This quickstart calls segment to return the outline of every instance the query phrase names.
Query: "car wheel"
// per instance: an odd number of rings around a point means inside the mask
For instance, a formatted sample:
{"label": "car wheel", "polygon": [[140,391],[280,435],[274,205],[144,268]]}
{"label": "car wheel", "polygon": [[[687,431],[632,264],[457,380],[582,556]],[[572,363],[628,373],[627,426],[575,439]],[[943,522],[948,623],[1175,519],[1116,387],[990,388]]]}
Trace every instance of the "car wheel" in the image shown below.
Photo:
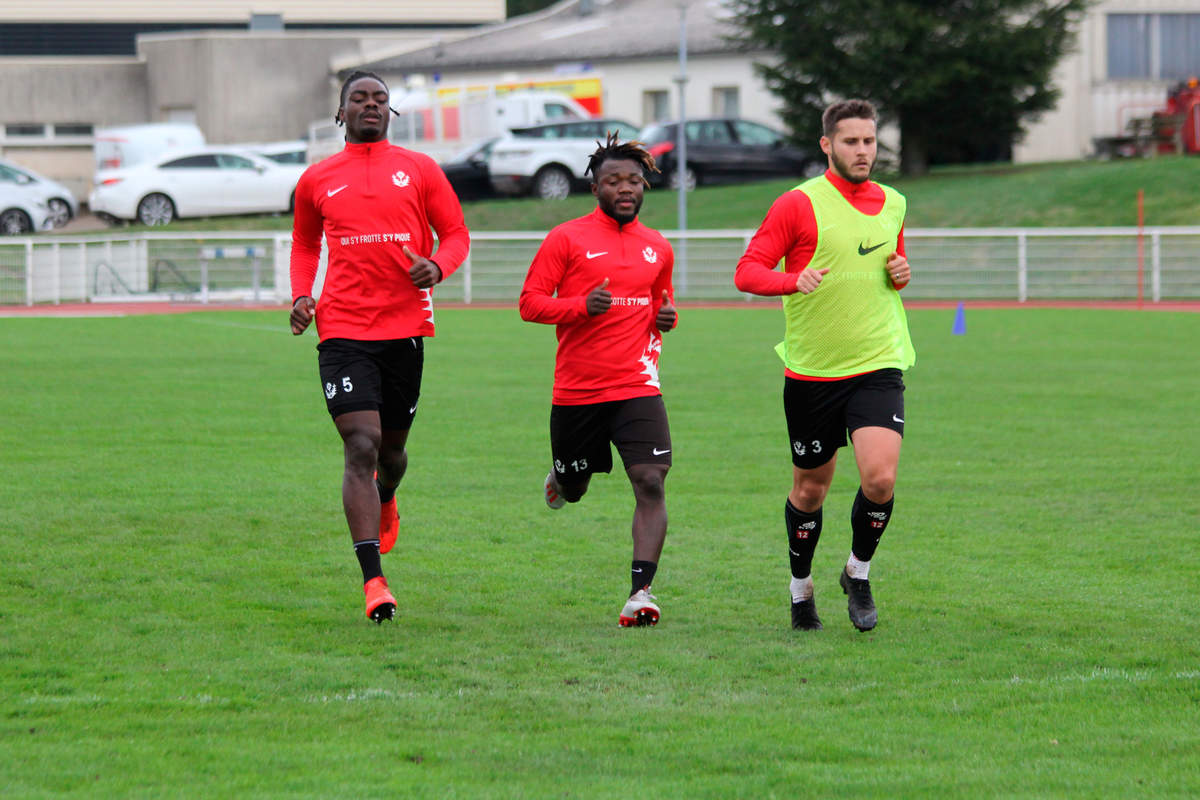
{"label": "car wheel", "polygon": [[571,187],[571,176],[564,168],[549,166],[541,169],[535,176],[533,180],[532,189],[534,196],[544,200],[559,200],[564,199],[569,195]]}
{"label": "car wheel", "polygon": [[[696,188],[700,183],[700,179],[699,175],[690,165],[684,168],[684,179],[686,190],[690,191]],[[676,168],[669,173],[669,185],[671,189],[676,190],[679,188],[679,173]]]}
{"label": "car wheel", "polygon": [[141,200],[137,207],[137,220],[143,224],[150,226],[166,225],[175,218],[175,207],[171,199],[165,195],[158,193],[152,193]]}
{"label": "car wheel", "polygon": [[53,227],[58,228],[62,227],[68,223],[72,217],[70,206],[66,201],[60,198],[53,198],[47,202],[50,213],[50,219],[53,223]]}
{"label": "car wheel", "polygon": [[4,235],[18,235],[31,233],[33,229],[32,221],[25,212],[17,208],[11,208],[0,213],[0,232]]}

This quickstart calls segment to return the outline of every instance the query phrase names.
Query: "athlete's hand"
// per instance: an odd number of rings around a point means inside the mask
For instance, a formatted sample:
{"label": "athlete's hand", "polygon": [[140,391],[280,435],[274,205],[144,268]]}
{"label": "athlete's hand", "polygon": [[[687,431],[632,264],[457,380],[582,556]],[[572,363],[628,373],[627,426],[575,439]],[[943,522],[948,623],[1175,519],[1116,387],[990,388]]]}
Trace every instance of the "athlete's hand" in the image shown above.
{"label": "athlete's hand", "polygon": [[662,304],[656,316],[656,326],[659,331],[664,332],[674,329],[677,318],[677,312],[670,300],[669,295],[667,290],[662,290]]}
{"label": "athlete's hand", "polygon": [[907,284],[911,278],[911,272],[909,264],[905,256],[893,251],[888,257],[886,268],[893,285],[897,289],[901,288]]}
{"label": "athlete's hand", "polygon": [[586,308],[589,316],[595,316],[607,312],[612,304],[612,294],[607,289],[609,278],[605,278],[603,282],[589,293],[586,300]]}
{"label": "athlete's hand", "polygon": [[829,268],[817,269],[816,270],[806,267],[798,273],[795,286],[797,292],[804,294],[810,293],[818,287],[825,275],[829,272]]}
{"label": "athlete's hand", "polygon": [[419,288],[426,289],[434,286],[442,280],[442,273],[439,266],[431,260],[418,255],[407,246],[403,246],[403,252],[411,260],[412,264],[408,271],[411,281]]}
{"label": "athlete's hand", "polygon": [[316,302],[312,297],[302,296],[295,301],[290,316],[291,331],[295,335],[300,335],[305,331],[315,316]]}

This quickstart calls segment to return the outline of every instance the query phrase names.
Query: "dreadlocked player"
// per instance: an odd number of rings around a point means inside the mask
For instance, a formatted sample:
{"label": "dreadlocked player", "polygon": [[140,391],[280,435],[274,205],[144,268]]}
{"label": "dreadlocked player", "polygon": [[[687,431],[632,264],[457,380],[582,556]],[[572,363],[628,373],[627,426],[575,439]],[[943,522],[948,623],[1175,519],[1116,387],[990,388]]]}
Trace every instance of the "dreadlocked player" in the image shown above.
{"label": "dreadlocked player", "polygon": [[629,597],[618,617],[620,626],[656,625],[661,612],[650,592],[666,533],[665,478],[672,462],[670,432],[657,372],[663,332],[674,329],[677,319],[671,283],[674,253],[663,235],[639,223],[637,216],[643,201],[646,171],[657,171],[653,157],[636,141],[620,143],[612,133],[590,158],[586,172],[599,207],[590,214],[559,225],[548,234],[530,266],[518,303],[523,320],[557,325],[558,344],[550,423],[553,468],[544,481],[544,498],[551,510],[582,499],[593,473],[612,471],[611,443],[617,447],[634,492],[632,583]]}
{"label": "dreadlocked player", "polygon": [[[365,615],[377,623],[393,618],[397,604],[382,573],[380,556],[396,543],[399,525],[395,491],[407,467],[406,441],[416,413],[423,371],[424,337],[434,336],[432,289],[459,266],[469,252],[469,236],[457,196],[437,163],[427,156],[388,143],[389,97],[385,83],[374,73],[353,72],[344,83],[335,120],[346,127],[346,146],[341,152],[307,168],[297,184],[290,270],[294,303],[290,318],[291,331],[299,336],[316,317],[319,338],[318,357],[322,389],[328,410],[344,443],[343,506],[364,581]],[[323,235],[328,249],[328,266],[319,302],[312,295]],[[433,230],[439,239],[436,256]]]}

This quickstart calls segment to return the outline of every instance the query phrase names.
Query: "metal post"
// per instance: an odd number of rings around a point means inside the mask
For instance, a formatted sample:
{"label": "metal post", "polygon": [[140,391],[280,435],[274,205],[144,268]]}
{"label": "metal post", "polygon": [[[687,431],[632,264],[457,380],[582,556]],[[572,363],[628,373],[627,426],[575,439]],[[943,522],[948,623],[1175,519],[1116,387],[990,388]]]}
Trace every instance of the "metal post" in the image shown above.
{"label": "metal post", "polygon": [[687,188],[686,184],[687,156],[686,124],[687,120],[686,104],[687,64],[687,2],[680,2],[679,57],[680,73],[674,80],[678,86],[679,100],[679,119],[677,131],[677,179],[678,183],[677,200],[678,228],[680,235],[678,251],[675,263],[676,287],[679,292],[686,292],[688,264],[687,243]]}
{"label": "metal post", "polygon": [[53,302],[56,306],[61,303],[62,285],[62,268],[60,248],[60,243],[56,241],[51,246],[52,251],[53,273],[54,278],[53,283]]}
{"label": "metal post", "polygon": [[1161,232],[1155,230],[1151,236],[1151,280],[1152,302],[1157,303],[1161,301]]}
{"label": "metal post", "polygon": [[34,303],[33,278],[33,240],[28,238],[25,242],[25,274],[26,296],[26,305],[31,307]]}
{"label": "metal post", "polygon": [[200,300],[202,304],[207,304],[209,295],[208,276],[208,260],[203,257],[200,261]]}
{"label": "metal post", "polygon": [[463,277],[463,300],[464,304],[470,304],[472,301],[472,259],[469,253],[461,266],[461,270]]}
{"label": "metal post", "polygon": [[1027,255],[1027,237],[1026,233],[1022,232],[1017,235],[1018,239],[1018,298],[1019,302],[1023,303],[1027,301],[1028,292]]}

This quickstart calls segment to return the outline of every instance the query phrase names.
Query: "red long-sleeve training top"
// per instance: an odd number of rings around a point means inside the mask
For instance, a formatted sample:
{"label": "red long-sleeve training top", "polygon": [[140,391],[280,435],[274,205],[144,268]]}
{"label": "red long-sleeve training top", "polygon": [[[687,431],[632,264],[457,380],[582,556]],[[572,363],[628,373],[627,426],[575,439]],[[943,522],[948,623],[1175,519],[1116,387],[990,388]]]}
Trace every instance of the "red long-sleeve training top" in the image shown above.
{"label": "red long-sleeve training top", "polygon": [[[735,273],[735,285],[741,291],[764,296],[786,295],[795,293],[796,275],[809,263],[817,246],[818,234],[815,216],[810,198],[804,192],[793,190],[784,193],[774,202],[737,265]],[[857,211],[869,215],[879,214],[886,196],[878,184],[867,180],[859,185],[846,180],[831,169],[826,171],[825,176]],[[903,227],[899,235],[897,252],[905,256]],[[780,260],[786,258],[785,271],[776,270]],[[905,284],[894,284],[898,290]]]}
{"label": "red long-sleeve training top", "polygon": [[[293,301],[312,292],[324,233],[329,253],[326,274],[317,307],[316,322],[320,339],[338,338],[378,340],[434,335],[432,290],[417,288],[408,275],[411,261],[403,252],[404,246],[438,264],[444,278],[453,273],[468,255],[470,242],[459,201],[440,167],[428,156],[384,142],[347,143],[343,151],[309,167],[297,183],[290,272]],[[434,230],[439,245],[434,256]]]}
{"label": "red long-sleeve training top", "polygon": [[[655,323],[665,290],[673,304],[673,250],[664,236],[636,220],[622,225],[598,208],[590,214],[559,225],[548,234],[532,262],[519,297],[519,309],[523,320],[556,325],[558,344],[552,402],[557,405],[582,405],[661,394],[658,371],[662,339]],[[607,279],[613,305],[603,314],[588,316],[586,298]]]}

